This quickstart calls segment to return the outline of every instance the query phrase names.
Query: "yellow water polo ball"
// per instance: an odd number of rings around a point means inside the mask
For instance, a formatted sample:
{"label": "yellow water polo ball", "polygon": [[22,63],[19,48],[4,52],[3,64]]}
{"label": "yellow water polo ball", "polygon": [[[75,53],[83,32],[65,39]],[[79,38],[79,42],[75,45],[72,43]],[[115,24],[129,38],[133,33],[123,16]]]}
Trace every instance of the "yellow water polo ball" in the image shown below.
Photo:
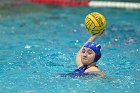
{"label": "yellow water polo ball", "polygon": [[87,30],[93,34],[98,34],[99,32],[104,30],[106,25],[106,21],[105,17],[101,14],[97,12],[93,12],[89,14],[85,17],[84,24]]}

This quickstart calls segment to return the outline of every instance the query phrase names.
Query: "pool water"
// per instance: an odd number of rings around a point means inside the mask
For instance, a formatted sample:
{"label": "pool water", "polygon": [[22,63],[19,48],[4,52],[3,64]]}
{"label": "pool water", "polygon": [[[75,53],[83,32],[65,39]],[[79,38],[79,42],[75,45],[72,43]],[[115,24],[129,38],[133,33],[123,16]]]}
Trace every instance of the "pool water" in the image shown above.
{"label": "pool water", "polygon": [[[21,9],[21,6],[17,6],[12,9],[12,7],[5,10],[1,10],[0,15],[0,75],[0,93],[139,93],[140,91],[140,46],[140,21],[139,23],[140,15],[140,10],[115,9],[107,8],[101,8],[79,7],[66,7],[39,5],[31,5],[28,10],[28,6],[24,5],[24,8]],[[75,56],[80,47],[82,46],[91,35],[89,32],[87,32],[83,24],[83,20],[87,14],[94,11],[96,11],[105,15],[107,22],[107,27],[105,33],[96,40],[97,42],[101,43],[102,47],[102,57],[97,64],[103,72],[105,72],[107,77],[104,79],[94,79],[82,77],[76,78],[62,77],[58,74],[67,73],[73,71],[76,67],[75,60]]]}

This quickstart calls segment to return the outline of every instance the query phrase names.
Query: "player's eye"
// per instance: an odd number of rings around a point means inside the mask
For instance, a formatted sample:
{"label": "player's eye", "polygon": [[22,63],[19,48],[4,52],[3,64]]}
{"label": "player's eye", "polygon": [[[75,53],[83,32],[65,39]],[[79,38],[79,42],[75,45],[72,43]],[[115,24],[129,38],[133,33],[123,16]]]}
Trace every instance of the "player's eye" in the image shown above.
{"label": "player's eye", "polygon": [[89,49],[88,54],[92,54],[92,51],[90,50]]}
{"label": "player's eye", "polygon": [[82,53],[85,53],[86,52],[85,49],[82,49]]}

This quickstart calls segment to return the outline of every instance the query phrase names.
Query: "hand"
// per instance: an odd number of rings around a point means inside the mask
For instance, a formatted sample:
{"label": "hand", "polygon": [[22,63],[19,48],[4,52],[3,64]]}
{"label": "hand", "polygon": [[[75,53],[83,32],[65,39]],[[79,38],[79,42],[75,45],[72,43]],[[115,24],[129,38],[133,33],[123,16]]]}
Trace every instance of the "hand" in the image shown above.
{"label": "hand", "polygon": [[92,34],[92,36],[97,36],[95,37],[102,35],[104,32],[104,30],[101,31],[97,34]]}
{"label": "hand", "polygon": [[102,30],[101,33],[102,34],[106,31],[104,30]]}

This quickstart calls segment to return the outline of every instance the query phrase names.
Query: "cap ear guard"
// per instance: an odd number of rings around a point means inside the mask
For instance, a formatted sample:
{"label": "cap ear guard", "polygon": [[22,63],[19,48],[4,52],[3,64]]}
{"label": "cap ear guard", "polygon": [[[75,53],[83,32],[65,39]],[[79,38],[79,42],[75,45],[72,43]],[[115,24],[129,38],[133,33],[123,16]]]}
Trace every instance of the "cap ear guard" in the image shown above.
{"label": "cap ear guard", "polygon": [[101,57],[101,52],[99,55],[95,55],[94,62],[97,62]]}

